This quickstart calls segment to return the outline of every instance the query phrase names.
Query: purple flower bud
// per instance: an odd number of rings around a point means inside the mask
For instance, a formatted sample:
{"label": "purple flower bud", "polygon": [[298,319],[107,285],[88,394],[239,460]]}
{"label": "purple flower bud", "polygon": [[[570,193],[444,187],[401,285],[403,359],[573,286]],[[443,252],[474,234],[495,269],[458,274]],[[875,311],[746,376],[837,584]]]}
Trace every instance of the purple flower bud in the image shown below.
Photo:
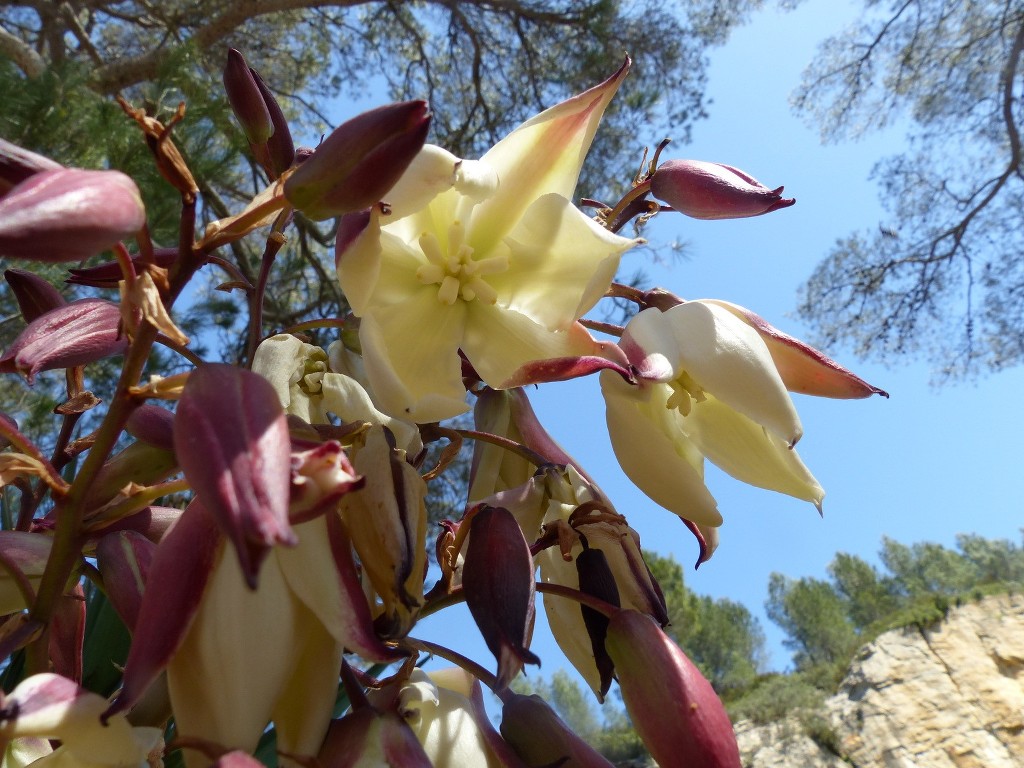
{"label": "purple flower bud", "polygon": [[540,696],[509,693],[505,698],[500,729],[505,740],[528,766],[540,766],[563,765],[581,768],[611,768],[612,764],[572,730]]}
{"label": "purple flower bud", "polygon": [[793,205],[796,199],[781,197],[784,187],[769,189],[752,177],[733,167],[716,163],[692,160],[670,160],[658,167],[650,180],[652,194],[680,212],[697,219],[727,219],[757,216]]}
{"label": "purple flower bud", "polygon": [[287,169],[291,166],[296,154],[289,126],[279,104],[257,71],[251,68],[251,73],[269,112],[274,129],[271,136],[266,143],[266,156],[265,167],[271,178],[277,178]]}
{"label": "purple flower bud", "polygon": [[54,170],[62,168],[60,164],[50,159],[26,150],[0,138],[0,198],[13,187],[35,174],[43,171]]}
{"label": "purple flower bud", "polygon": [[[90,286],[100,288],[117,288],[119,283],[124,277],[120,264],[115,260],[106,262],[85,268],[73,268],[69,269],[70,276],[64,281],[69,284]],[[158,248],[154,250],[152,262],[159,268],[170,268],[178,258],[179,250],[176,246],[169,248]],[[137,270],[142,263],[142,257],[134,254],[132,261]]]}
{"label": "purple flower bud", "polygon": [[119,333],[120,309],[115,303],[98,299],[81,299],[43,314],[31,322],[0,358],[0,372],[16,372],[24,375],[30,384],[34,382],[35,375],[41,371],[59,369],[82,365],[122,353],[127,346],[127,339]]}
{"label": "purple flower bud", "polygon": [[96,550],[97,561],[104,580],[105,591],[113,606],[129,630],[134,630],[137,620],[156,547],[154,543],[140,533],[128,529],[103,536],[97,543]]}
{"label": "purple flower bud", "polygon": [[690,765],[708,768],[741,768],[741,761],[731,723],[720,700],[710,684],[680,648],[647,616],[634,610],[619,610],[612,616],[607,630],[606,649],[614,664],[623,699],[636,730],[659,765]]}
{"label": "purple flower bud", "polygon": [[310,218],[320,220],[364,209],[378,202],[393,186],[422,147],[429,127],[430,118],[426,101],[409,101],[384,106],[361,114],[341,125],[327,137],[307,160],[297,167],[285,183],[285,195],[292,204]]}
{"label": "purple flower bud", "polygon": [[58,169],[37,173],[13,188],[0,201],[0,257],[26,259],[48,262],[76,261],[90,257],[111,247],[119,241],[138,232],[145,224],[145,210],[138,188],[129,177],[117,171],[92,171],[76,169]]}
{"label": "purple flower bud", "polygon": [[224,364],[208,364],[197,369],[190,374],[175,415],[174,434],[175,453],[187,479],[233,545],[248,583],[255,590],[259,565],[275,544],[294,545],[297,541],[289,523],[290,465],[290,442],[286,420],[278,396],[270,383],[259,374]]}
{"label": "purple flower bud", "polygon": [[254,145],[263,145],[273,135],[274,129],[269,110],[257,84],[256,79],[242,54],[234,48],[229,48],[227,60],[223,74],[223,82],[229,103],[249,142]]}
{"label": "purple flower bud", "polygon": [[144,404],[133,411],[126,424],[126,430],[132,437],[168,451],[173,451],[173,431],[174,415],[170,410],[152,404]]}
{"label": "purple flower bud", "polygon": [[534,563],[518,522],[508,510],[498,507],[484,507],[470,521],[470,535],[463,571],[463,587],[467,605],[488,647],[498,660],[498,683],[505,687],[519,672],[525,663],[540,664],[540,659],[528,649],[533,627],[535,611]]}
{"label": "purple flower bud", "polygon": [[53,309],[66,305],[67,303],[60,291],[49,282],[31,272],[18,269],[9,269],[4,271],[4,277],[11,288],[23,317],[26,322],[31,322],[43,314]]}

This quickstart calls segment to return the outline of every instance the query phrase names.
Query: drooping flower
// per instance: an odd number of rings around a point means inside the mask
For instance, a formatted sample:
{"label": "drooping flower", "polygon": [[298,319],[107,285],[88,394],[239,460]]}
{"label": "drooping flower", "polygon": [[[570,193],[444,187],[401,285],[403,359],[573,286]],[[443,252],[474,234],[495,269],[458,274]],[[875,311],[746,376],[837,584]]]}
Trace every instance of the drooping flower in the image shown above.
{"label": "drooping flower", "polygon": [[804,361],[786,363],[787,379],[780,375],[780,366],[755,323],[734,309],[709,300],[678,303],[665,311],[648,308],[629,322],[619,344],[639,375],[635,386],[608,370],[600,375],[612,445],[621,466],[633,482],[657,503],[698,526],[720,526],[722,519],[715,501],[703,482],[703,463],[706,458],[741,481],[809,501],[820,507],[825,492],[792,448],[802,435],[802,425],[787,391],[809,378],[819,377],[814,393],[843,397],[859,381],[858,397],[882,392],[835,364],[805,345],[783,344],[785,354],[807,357]]}
{"label": "drooping flower", "polygon": [[427,672],[417,667],[411,671],[408,679],[379,691],[370,691],[369,701],[380,709],[395,708],[415,734],[435,768],[461,768],[465,766],[478,766],[482,768],[497,768],[500,764],[488,748],[485,735],[477,721],[471,698],[474,686],[480,686],[473,677],[458,667]]}
{"label": "drooping flower", "polygon": [[501,388],[526,364],[537,360],[602,354],[603,349],[576,321],[602,297],[616,270],[620,255],[636,243],[608,232],[573,206],[570,200],[584,159],[604,110],[627,72],[626,64],[606,82],[532,118],[488,151],[480,161],[463,161],[437,147],[426,146],[399,181],[370,214],[355,214],[356,224],[341,227],[337,255],[340,283],[361,324],[359,335],[370,383],[384,411],[423,423],[450,417],[466,410],[459,349],[484,381]]}
{"label": "drooping flower", "polygon": [[[82,688],[72,681],[56,674],[46,673],[25,678],[5,699],[0,709],[0,738],[6,747],[2,756],[4,765],[45,765],[69,768],[145,768],[160,764],[164,746],[162,729],[150,727],[132,727],[124,716],[115,716],[101,723],[101,715],[107,707],[106,699]],[[61,745],[55,749],[45,739],[58,739]]]}
{"label": "drooping flower", "polygon": [[295,415],[313,425],[330,423],[329,414],[333,414],[345,422],[362,421],[385,427],[395,436],[398,447],[414,455],[423,447],[416,425],[387,415],[378,410],[370,396],[357,379],[340,371],[342,357],[340,351],[335,355],[335,349],[341,345],[336,342],[327,354],[319,347],[303,342],[290,334],[278,334],[263,341],[257,349],[253,362],[252,370],[269,380],[277,394],[286,414]]}
{"label": "drooping flower", "polygon": [[165,667],[179,733],[252,752],[269,720],[276,721],[279,749],[297,755],[314,755],[319,748],[331,718],[344,648],[371,660],[390,661],[397,655],[376,639],[353,560],[350,543],[335,515],[327,514],[293,527],[299,542],[295,547],[273,547],[264,562],[258,588],[252,591],[210,513],[195,499],[156,549],[139,612],[121,693],[104,715],[109,717],[132,707]]}

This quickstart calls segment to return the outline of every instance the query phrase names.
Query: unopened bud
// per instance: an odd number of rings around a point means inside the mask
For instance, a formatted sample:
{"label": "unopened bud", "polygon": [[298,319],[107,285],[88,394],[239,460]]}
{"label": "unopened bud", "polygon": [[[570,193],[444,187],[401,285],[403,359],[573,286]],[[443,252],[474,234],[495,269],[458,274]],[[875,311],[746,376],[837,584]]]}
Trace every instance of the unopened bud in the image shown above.
{"label": "unopened bud", "polygon": [[61,165],[53,160],[29,151],[0,138],[0,197],[16,185],[27,179],[31,176],[44,171],[60,169]]}
{"label": "unopened bud", "polygon": [[129,630],[134,631],[156,545],[140,533],[128,529],[103,536],[96,545],[97,562],[104,581],[104,588],[109,600]]}
{"label": "unopened bud", "polygon": [[710,684],[680,648],[648,616],[633,610],[618,610],[610,619],[605,646],[614,664],[623,700],[636,730],[659,765],[691,765],[706,768],[741,768],[741,761],[732,725],[720,700]]}
{"label": "unopened bud", "polygon": [[145,211],[138,188],[127,175],[113,170],[92,171],[76,169],[56,169],[35,174],[12,189],[0,201],[0,256],[49,262],[75,261],[91,257],[139,231],[145,223]]}
{"label": "unopened bud", "polygon": [[570,728],[540,696],[509,693],[505,697],[500,728],[501,734],[527,766],[534,768],[557,765],[578,768],[611,768],[612,764],[589,745]]}
{"label": "unopened bud", "polygon": [[313,220],[321,220],[364,209],[378,202],[397,181],[424,144],[430,121],[427,104],[423,101],[408,101],[385,106],[361,114],[341,125],[326,138],[308,159],[299,166],[285,183],[285,195],[293,205]]}
{"label": "unopened bud", "polygon": [[265,144],[274,131],[269,111],[250,68],[242,54],[234,48],[230,47],[223,75],[223,81],[227,97],[232,109],[242,128],[248,141],[255,145]]}
{"label": "unopened bud", "polygon": [[757,216],[793,205],[796,199],[782,197],[783,188],[770,189],[742,171],[728,165],[694,160],[669,160],[657,168],[650,181],[652,194],[685,215],[700,219],[727,219]]}
{"label": "unopened bud", "polygon": [[172,411],[155,405],[144,404],[133,411],[126,424],[126,431],[133,437],[167,451],[173,451],[173,429],[174,415]]}
{"label": "unopened bud", "polygon": [[274,130],[266,145],[266,155],[265,168],[272,179],[276,178],[291,166],[296,156],[294,144],[289,127],[280,106],[260,75],[255,69],[251,71],[269,112]]}
{"label": "unopened bud", "polygon": [[82,365],[122,353],[127,346],[127,338],[119,332],[120,310],[115,303],[99,299],[82,299],[50,311],[36,318],[21,333],[0,359],[0,372],[16,372],[24,375],[30,385],[39,371],[59,369]]}
{"label": "unopened bud", "polygon": [[53,309],[66,305],[67,303],[60,291],[50,283],[32,272],[18,269],[9,269],[4,271],[4,276],[13,293],[23,317],[26,322],[31,322],[40,316]]}
{"label": "unopened bud", "polygon": [[509,510],[499,507],[483,507],[470,521],[470,535],[463,572],[463,588],[467,605],[488,647],[498,660],[498,684],[505,687],[521,670],[526,662],[540,666],[540,659],[529,650],[535,615],[534,561],[518,523]]}

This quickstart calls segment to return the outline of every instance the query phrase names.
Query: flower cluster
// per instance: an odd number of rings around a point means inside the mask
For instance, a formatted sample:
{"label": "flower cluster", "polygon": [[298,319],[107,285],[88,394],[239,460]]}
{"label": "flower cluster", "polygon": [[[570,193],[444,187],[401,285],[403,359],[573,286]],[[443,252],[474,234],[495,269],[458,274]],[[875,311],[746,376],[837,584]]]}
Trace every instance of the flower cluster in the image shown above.
{"label": "flower cluster", "polygon": [[[803,430],[789,392],[848,399],[884,393],[744,308],[719,300],[685,300],[663,290],[640,291],[614,282],[621,256],[643,242],[618,234],[628,222],[674,211],[704,220],[756,216],[794,204],[739,170],[708,162],[654,159],[617,202],[589,217],[572,202],[581,168],[604,113],[629,71],[628,59],[608,80],[526,121],[476,161],[425,143],[431,116],[423,101],[388,105],[354,117],[312,149],[296,148],[284,112],[259,74],[232,50],[223,75],[227,97],[267,186],[248,205],[194,233],[198,188],[166,125],[124,104],[147,138],[158,169],[182,198],[182,238],[177,248],[154,248],[135,182],[117,171],[74,170],[0,140],[0,256],[30,262],[75,262],[112,250],[115,261],[73,270],[68,282],[111,291],[110,297],[72,300],[28,269],[4,273],[27,325],[0,358],[0,371],[32,380],[49,370],[66,371],[67,397],[51,458],[5,414],[0,419],[0,483],[21,493],[20,513],[0,535],[0,647],[6,657],[0,727],[4,766],[154,766],[175,749],[189,766],[431,766],[607,765],[541,699],[508,689],[525,665],[541,663],[531,646],[538,591],[556,642],[600,699],[617,683],[638,732],[660,765],[740,766],[731,726],[711,685],[662,630],[669,618],[662,590],[644,561],[638,533],[589,474],[538,422],[523,386],[589,376],[604,394],[610,445],[627,476],[653,501],[683,519],[711,558],[723,516],[703,480],[705,458],[740,481],[820,505],[825,492],[794,450]],[[295,212],[312,221],[337,219],[337,278],[351,313],[318,324],[337,333],[325,351],[300,329],[264,328],[260,309]],[[229,263],[225,246],[259,236],[267,240],[259,284],[233,280],[251,308],[250,353],[244,367],[199,359],[173,320],[173,304],[199,270]],[[495,661],[482,665],[416,633],[419,619],[464,600]],[[457,513],[430,532],[430,485],[448,472],[464,441],[473,441],[471,472]],[[84,384],[92,363],[119,355],[123,360],[120,382],[105,411]],[[188,372],[142,380],[158,339],[189,360]],[[637,310],[622,328],[586,318],[605,296],[630,300]],[[83,673],[83,652],[114,654],[108,629],[129,646],[125,656],[104,655],[104,684]],[[481,681],[503,701],[499,732],[484,712]],[[456,667],[427,673],[417,666],[424,653],[444,657]],[[97,427],[88,437],[71,440],[77,421],[92,411]]]}

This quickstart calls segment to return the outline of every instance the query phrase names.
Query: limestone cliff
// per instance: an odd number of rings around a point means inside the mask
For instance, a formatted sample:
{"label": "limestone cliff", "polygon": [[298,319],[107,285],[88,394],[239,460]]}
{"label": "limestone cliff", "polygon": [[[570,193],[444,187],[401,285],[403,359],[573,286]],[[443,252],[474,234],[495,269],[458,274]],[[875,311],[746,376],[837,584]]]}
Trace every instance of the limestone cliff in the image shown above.
{"label": "limestone cliff", "polygon": [[[745,768],[923,768],[1024,768],[1024,595],[1002,595],[952,609],[945,621],[926,629],[912,627],[887,632],[863,648],[853,662],[836,695],[828,699],[822,714],[830,738],[813,741],[796,721],[757,726],[747,722],[737,723],[736,729]],[[819,741],[830,741],[834,749],[822,746]]]}

